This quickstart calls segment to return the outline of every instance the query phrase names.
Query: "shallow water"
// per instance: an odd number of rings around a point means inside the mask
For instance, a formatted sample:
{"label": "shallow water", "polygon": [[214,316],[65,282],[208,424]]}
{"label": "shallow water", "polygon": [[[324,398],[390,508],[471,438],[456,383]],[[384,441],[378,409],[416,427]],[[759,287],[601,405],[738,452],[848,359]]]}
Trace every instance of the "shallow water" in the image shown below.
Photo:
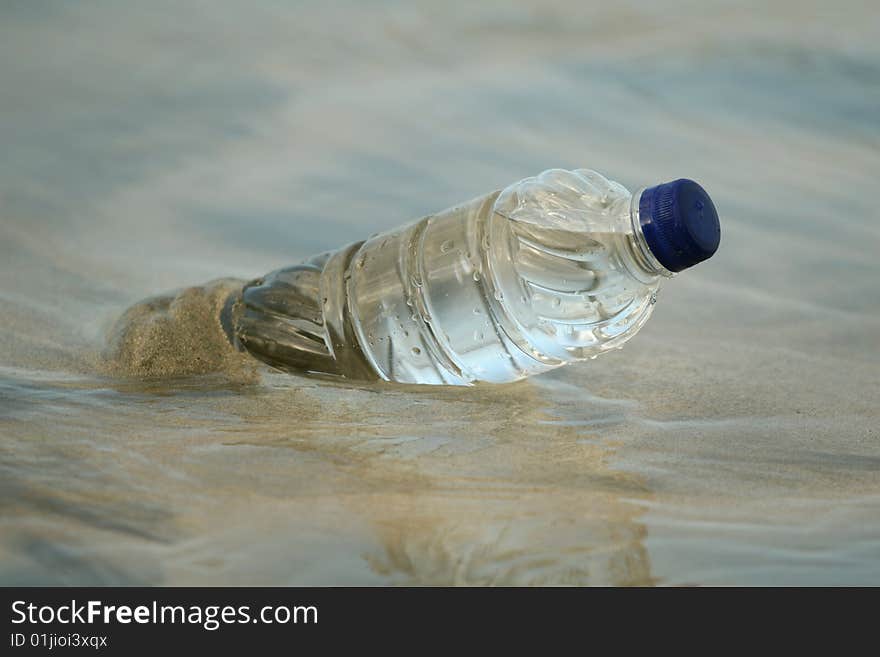
{"label": "shallow water", "polygon": [[[207,10],[173,4],[20,3],[0,8],[0,297],[0,581],[4,584],[880,584],[880,238],[875,183],[880,166],[880,5],[781,3],[549,3],[540,10],[518,3],[389,3],[386,9],[318,4],[291,9],[272,3]],[[142,373],[152,354],[133,348],[109,364],[100,357],[119,315],[145,297],[223,277],[246,279],[489,191],[552,166],[596,168],[631,188],[687,175],[709,189],[723,219],[722,247],[713,259],[662,288],[653,318],[625,350],[510,386],[457,389],[338,384],[276,373],[203,348],[217,338],[199,306],[173,367]],[[151,334],[182,339],[178,324]]]}

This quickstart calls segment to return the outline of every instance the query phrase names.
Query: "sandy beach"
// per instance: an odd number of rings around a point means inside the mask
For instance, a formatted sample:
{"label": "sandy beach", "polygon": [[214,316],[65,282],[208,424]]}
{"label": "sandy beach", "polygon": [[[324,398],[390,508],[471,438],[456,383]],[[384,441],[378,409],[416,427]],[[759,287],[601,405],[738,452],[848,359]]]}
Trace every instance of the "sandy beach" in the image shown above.
{"label": "sandy beach", "polygon": [[[405,3],[203,4],[11,3],[0,8],[0,530],[0,585],[342,585],[407,584],[742,585],[880,585],[880,228],[876,188],[880,159],[880,4],[858,3],[668,3]],[[227,349],[216,316],[219,279],[245,280],[475,197],[551,167],[594,168],[631,189],[686,176],[709,189],[722,219],[722,246],[713,258],[663,286],[651,321],[623,350],[511,385],[462,389],[331,382],[283,374]],[[119,318],[134,303],[163,293],[147,323],[118,349]]]}

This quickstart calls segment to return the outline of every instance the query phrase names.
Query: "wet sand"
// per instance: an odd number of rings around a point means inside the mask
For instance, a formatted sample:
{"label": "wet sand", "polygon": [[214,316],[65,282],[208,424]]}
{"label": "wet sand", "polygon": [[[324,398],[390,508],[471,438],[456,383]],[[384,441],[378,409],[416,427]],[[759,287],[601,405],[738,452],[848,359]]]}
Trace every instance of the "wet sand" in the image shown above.
{"label": "wet sand", "polygon": [[[232,6],[209,13],[173,4],[132,7],[15,4],[0,11],[0,84],[15,91],[0,99],[0,535],[0,584],[880,584],[880,233],[874,187],[880,160],[878,9],[861,3],[638,4],[622,7],[562,2],[535,8],[520,3],[442,8],[431,3],[388,4],[387,8]],[[722,217],[722,246],[712,260],[665,285],[650,323],[622,351],[515,385],[457,389],[335,383],[274,372],[227,348],[214,314],[228,282],[200,289],[208,280],[249,278],[476,196],[552,166],[596,168],[631,189],[686,175],[709,189]],[[125,309],[151,296],[132,323]]]}

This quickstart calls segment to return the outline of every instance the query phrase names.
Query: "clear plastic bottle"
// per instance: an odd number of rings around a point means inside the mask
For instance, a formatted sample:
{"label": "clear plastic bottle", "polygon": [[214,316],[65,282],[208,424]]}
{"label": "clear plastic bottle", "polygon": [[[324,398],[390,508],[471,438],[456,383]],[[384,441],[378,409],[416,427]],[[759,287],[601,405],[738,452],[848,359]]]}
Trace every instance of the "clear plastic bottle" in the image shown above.
{"label": "clear plastic bottle", "polygon": [[592,358],[626,343],[650,317],[661,280],[712,256],[719,244],[720,228],[713,202],[698,183],[684,179],[641,190],[636,194],[592,171],[554,169],[450,209],[252,281],[226,307],[223,317],[236,344],[270,365],[289,371],[303,371],[363,379],[382,379],[407,383],[467,385],[480,381],[498,383],[518,380],[572,362]]}

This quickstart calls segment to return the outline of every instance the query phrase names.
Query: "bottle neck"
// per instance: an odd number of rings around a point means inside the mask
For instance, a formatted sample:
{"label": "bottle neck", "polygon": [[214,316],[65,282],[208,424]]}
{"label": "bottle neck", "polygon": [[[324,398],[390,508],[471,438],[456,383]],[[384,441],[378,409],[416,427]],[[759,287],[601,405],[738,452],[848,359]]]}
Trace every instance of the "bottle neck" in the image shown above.
{"label": "bottle neck", "polygon": [[631,196],[630,219],[632,231],[632,239],[628,240],[632,258],[641,274],[650,277],[662,276],[670,279],[674,274],[661,264],[651,251],[644,234],[639,214],[640,199],[643,192],[646,188],[643,187]]}

